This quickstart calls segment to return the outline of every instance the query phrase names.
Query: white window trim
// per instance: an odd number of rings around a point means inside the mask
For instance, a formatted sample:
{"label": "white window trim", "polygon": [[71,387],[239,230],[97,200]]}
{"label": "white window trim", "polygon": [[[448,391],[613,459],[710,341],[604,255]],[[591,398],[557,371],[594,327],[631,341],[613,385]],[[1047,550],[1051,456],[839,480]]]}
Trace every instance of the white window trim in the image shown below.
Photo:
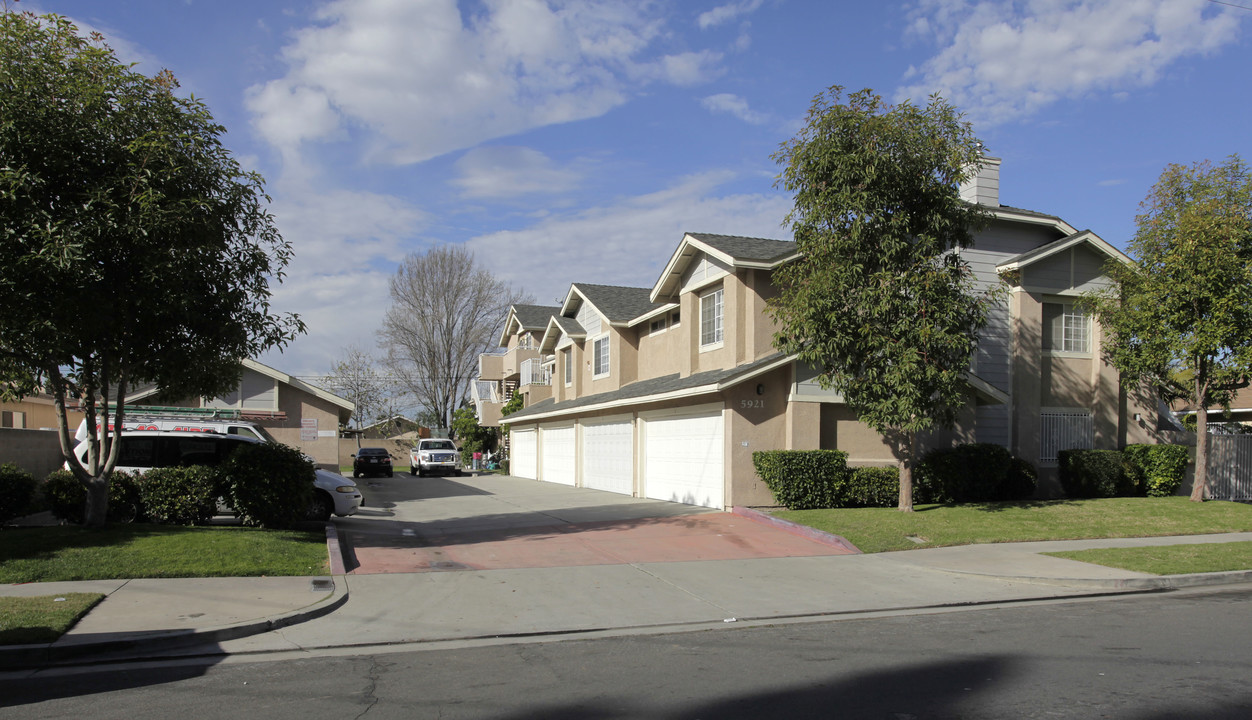
{"label": "white window trim", "polygon": [[[1083,314],[1086,319],[1086,337],[1087,351],[1052,349],[1044,351],[1043,355],[1049,357],[1092,358],[1093,354],[1095,330],[1094,317],[1089,311]],[[1064,334],[1065,317],[1073,314],[1066,312],[1065,307],[1076,309],[1077,305],[1072,299],[1058,299],[1043,301],[1049,304],[1060,305],[1062,309],[1061,320],[1061,338],[1052,337],[1053,344],[1059,343],[1063,346],[1065,341]]]}
{"label": "white window trim", "polygon": [[[698,298],[699,323],[698,330],[699,334],[700,352],[706,352],[719,349],[724,346],[725,332],[725,299],[724,286],[719,286],[701,293]],[[720,337],[712,342],[704,343],[705,320],[704,305],[706,298],[710,298],[716,295],[720,295],[719,301],[720,311],[716,317],[720,322]]]}
{"label": "white window trim", "polygon": [[[611,373],[611,346],[608,332],[590,340],[591,352],[592,379],[600,379],[608,377]],[[605,352],[604,371],[599,373],[596,372],[596,366],[599,360],[599,354],[596,349],[596,345],[600,342],[604,342]]]}
{"label": "white window trim", "polygon": [[564,366],[563,371],[564,387],[570,387],[573,383],[573,353],[572,346],[561,349],[562,357],[562,361]]}

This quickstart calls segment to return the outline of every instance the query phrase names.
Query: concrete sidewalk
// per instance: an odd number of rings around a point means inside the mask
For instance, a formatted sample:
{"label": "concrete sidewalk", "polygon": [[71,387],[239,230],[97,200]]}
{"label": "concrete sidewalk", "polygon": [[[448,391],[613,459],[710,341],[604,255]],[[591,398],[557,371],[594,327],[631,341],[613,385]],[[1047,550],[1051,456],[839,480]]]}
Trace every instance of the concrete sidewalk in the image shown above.
{"label": "concrete sidewalk", "polygon": [[896,612],[1215,584],[1252,582],[1252,571],[1159,577],[1044,556],[1042,552],[1073,549],[1252,540],[1252,532],[1220,535],[979,545],[877,554],[372,575],[325,578],[236,578],[94,581],[0,586],[0,595],[54,595],[71,592],[101,592],[107,597],[68,633],[52,645],[0,647],[0,669],[160,657],[386,647],[404,644],[530,638],[610,632],[634,632],[882,612]]}
{"label": "concrete sidewalk", "polygon": [[[789,527],[795,541],[810,542],[810,551],[742,526],[756,521],[782,534],[775,519],[726,514],[568,487],[494,477],[418,483],[401,479],[376,491],[393,508],[364,517],[336,520],[328,529],[331,577],[164,579],[44,583],[0,586],[0,595],[46,596],[74,592],[98,592],[107,596],[60,639],[47,645],[0,646],[0,670],[31,669],[43,666],[190,656],[376,649],[422,643],[473,643],[610,633],[632,633],[834,617],[866,613],[925,611],[989,604],[1252,581],[1252,572],[1159,577],[1044,556],[1043,552],[1071,549],[1252,541],[1252,532],[1218,535],[976,545],[863,555],[807,528]],[[633,541],[614,544],[610,560],[564,565],[470,567],[463,564],[417,572],[346,573],[339,541],[346,530],[407,538],[417,527],[468,548],[483,530],[516,527],[514,542],[539,547],[563,533],[550,531],[553,523],[569,523],[569,532],[601,540],[609,532]],[[695,554],[657,553],[658,540],[634,535],[640,525],[667,529],[663,544],[690,543]],[[711,528],[712,537],[684,534],[654,520],[681,518],[687,513],[690,528]],[[707,551],[713,543],[740,545],[745,553],[734,559]],[[503,555],[532,558],[531,550]]]}

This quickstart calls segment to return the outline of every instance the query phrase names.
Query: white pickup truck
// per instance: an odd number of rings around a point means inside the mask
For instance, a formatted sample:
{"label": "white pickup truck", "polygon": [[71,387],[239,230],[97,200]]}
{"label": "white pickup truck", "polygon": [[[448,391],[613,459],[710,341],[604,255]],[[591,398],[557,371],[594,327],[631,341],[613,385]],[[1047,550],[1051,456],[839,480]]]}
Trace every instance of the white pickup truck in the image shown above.
{"label": "white pickup truck", "polygon": [[449,474],[458,476],[462,475],[462,465],[459,451],[452,440],[439,438],[420,439],[418,445],[410,451],[410,475],[423,476],[429,474]]}

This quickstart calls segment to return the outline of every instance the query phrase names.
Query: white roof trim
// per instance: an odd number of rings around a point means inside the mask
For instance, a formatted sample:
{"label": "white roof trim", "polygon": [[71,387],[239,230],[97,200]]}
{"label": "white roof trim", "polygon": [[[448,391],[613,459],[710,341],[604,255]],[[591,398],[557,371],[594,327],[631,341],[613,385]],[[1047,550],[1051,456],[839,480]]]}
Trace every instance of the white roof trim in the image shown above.
{"label": "white roof trim", "polygon": [[243,359],[242,366],[302,390],[351,412],[355,410],[355,403],[314,385],[305,382],[299,379],[250,359]]}
{"label": "white roof trim", "polygon": [[1043,217],[1030,213],[1022,212],[1003,206],[991,208],[993,216],[997,219],[1049,226],[1058,230],[1066,236],[1076,234],[1078,230],[1059,218],[1049,217]]}
{"label": "white roof trim", "polygon": [[[1125,263],[1133,262],[1129,257],[1094,233],[1088,230],[1076,233],[1067,238],[1056,241],[1047,246],[1045,251],[1032,255],[1033,251],[1026,252],[1012,260],[996,265],[997,271],[1014,270],[1030,265],[1081,244],[1089,245],[1105,255]],[[1019,258],[1029,255],[1025,260]]]}
{"label": "white roof trim", "polygon": [[658,302],[665,288],[672,282],[679,282],[689,260],[701,252],[711,256],[732,269],[770,269],[792,261],[802,255],[799,251],[775,261],[749,260],[738,259],[686,233],[651,290],[649,298],[652,302]]}
{"label": "white roof trim", "polygon": [[626,327],[634,327],[644,323],[654,318],[659,315],[663,315],[672,310],[680,307],[679,303],[671,302],[663,305],[626,323]]}

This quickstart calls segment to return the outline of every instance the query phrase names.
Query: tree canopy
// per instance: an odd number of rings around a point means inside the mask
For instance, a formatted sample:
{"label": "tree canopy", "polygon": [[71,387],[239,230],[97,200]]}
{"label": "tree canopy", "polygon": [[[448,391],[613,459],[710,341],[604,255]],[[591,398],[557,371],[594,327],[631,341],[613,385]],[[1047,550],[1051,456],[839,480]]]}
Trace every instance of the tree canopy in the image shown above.
{"label": "tree canopy", "polygon": [[[177,82],[167,71],[150,78],[121,63],[99,34],[84,39],[66,18],[5,11],[0,14],[0,294],[0,362],[4,391],[11,396],[46,388],[57,400],[63,452],[89,493],[88,523],[101,524],[106,510],[108,476],[115,464],[125,395],[139,383],[154,383],[170,394],[216,396],[239,383],[241,359],[284,344],[304,329],[298,317],[270,312],[270,279],[280,279],[293,251],[276,230],[260,176],[243,170],[220,141],[224,131],[201,100],[176,95]],[[64,409],[71,400],[86,408],[92,448],[85,468],[74,458]],[[119,430],[98,436],[111,423]]]}
{"label": "tree canopy", "polygon": [[859,418],[894,442],[901,465],[900,509],[912,508],[911,472],[917,432],[952,426],[969,396],[965,375],[985,321],[988,296],[975,293],[971,270],[956,250],[970,245],[974,233],[987,222],[987,210],[959,199],[959,184],[979,169],[982,147],[957,110],[936,96],[923,108],[907,102],[892,106],[868,89],[846,96],[836,85],[814,99],[804,128],[773,156],[783,168],[776,184],[795,194],[795,207],[787,217],[802,257],[778,270],[774,278],[781,291],[769,308],[779,326],[774,345],[816,368],[821,385],[838,390]]}
{"label": "tree canopy", "polygon": [[1105,270],[1113,283],[1109,291],[1089,297],[1106,333],[1105,356],[1119,371],[1128,390],[1148,381],[1170,399],[1182,399],[1197,410],[1197,455],[1192,500],[1202,501],[1207,483],[1207,410],[1213,406],[1229,406],[1233,393],[1252,379],[1252,178],[1247,165],[1235,154],[1217,167],[1207,160],[1190,166],[1168,165],[1141,205],[1136,233],[1128,248],[1134,263],[1110,262]]}

